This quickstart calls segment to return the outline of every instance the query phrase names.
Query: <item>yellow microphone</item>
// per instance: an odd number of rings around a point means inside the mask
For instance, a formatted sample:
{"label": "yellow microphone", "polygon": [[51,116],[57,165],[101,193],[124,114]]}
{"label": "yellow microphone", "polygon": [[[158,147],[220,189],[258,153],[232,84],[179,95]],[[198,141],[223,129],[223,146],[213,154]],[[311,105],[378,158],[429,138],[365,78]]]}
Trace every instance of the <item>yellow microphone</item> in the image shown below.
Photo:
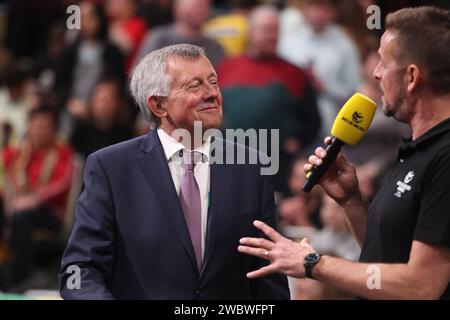
{"label": "yellow microphone", "polygon": [[344,144],[353,145],[357,144],[362,138],[372,122],[376,109],[376,103],[368,97],[360,93],[355,93],[344,105],[338,114],[331,130],[332,142],[326,149],[327,154],[320,166],[314,167],[307,175],[307,180],[302,190],[309,193],[312,188],[319,180],[336,158],[341,148]]}

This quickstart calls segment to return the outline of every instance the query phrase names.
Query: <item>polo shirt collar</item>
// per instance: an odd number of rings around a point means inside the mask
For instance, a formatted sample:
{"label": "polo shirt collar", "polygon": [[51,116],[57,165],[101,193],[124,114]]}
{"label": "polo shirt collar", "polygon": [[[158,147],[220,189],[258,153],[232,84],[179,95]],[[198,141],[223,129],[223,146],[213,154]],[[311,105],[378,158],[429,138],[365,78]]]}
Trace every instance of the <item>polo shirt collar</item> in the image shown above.
{"label": "polo shirt collar", "polygon": [[416,140],[412,140],[412,138],[406,139],[404,140],[405,144],[400,147],[400,151],[405,151],[407,149],[413,149],[420,145],[421,145],[435,138],[436,137],[441,135],[449,131],[450,131],[450,118],[449,118],[436,125],[427,131],[421,136],[417,139]]}

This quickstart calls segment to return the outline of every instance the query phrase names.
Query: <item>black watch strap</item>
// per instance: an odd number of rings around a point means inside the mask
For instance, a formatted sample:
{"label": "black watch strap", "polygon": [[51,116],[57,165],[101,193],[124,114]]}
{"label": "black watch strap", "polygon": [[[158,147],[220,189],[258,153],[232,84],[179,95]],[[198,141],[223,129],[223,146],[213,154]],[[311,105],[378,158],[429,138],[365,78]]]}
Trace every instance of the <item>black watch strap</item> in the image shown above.
{"label": "black watch strap", "polygon": [[304,262],[305,276],[312,279],[315,279],[312,274],[312,270],[315,265],[320,261],[321,255],[318,253],[311,253],[306,256],[305,257]]}
{"label": "black watch strap", "polygon": [[305,265],[305,275],[306,277],[311,279],[315,279],[312,274],[312,266],[308,265]]}

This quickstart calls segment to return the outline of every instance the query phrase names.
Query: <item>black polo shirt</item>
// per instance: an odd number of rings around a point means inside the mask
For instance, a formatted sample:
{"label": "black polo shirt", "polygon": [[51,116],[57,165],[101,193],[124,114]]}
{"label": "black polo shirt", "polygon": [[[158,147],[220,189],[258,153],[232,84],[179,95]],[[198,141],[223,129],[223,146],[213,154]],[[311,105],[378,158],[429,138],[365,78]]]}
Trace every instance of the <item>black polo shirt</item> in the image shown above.
{"label": "black polo shirt", "polygon": [[[450,117],[431,129],[414,141],[410,141],[401,146],[395,167],[387,175],[381,189],[379,190],[369,208],[366,235],[360,258],[360,262],[408,263],[412,243],[414,240],[450,249]],[[450,299],[450,284],[446,289],[440,299]]]}

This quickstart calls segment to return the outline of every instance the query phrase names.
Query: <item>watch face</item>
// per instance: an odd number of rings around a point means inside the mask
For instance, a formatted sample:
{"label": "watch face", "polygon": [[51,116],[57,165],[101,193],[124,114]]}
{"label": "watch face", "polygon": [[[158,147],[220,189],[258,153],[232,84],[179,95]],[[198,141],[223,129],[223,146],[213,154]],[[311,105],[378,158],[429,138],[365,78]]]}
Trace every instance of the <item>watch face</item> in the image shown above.
{"label": "watch face", "polygon": [[320,255],[317,253],[312,253],[308,254],[305,258],[305,262],[309,264],[312,264],[316,262],[320,259]]}

